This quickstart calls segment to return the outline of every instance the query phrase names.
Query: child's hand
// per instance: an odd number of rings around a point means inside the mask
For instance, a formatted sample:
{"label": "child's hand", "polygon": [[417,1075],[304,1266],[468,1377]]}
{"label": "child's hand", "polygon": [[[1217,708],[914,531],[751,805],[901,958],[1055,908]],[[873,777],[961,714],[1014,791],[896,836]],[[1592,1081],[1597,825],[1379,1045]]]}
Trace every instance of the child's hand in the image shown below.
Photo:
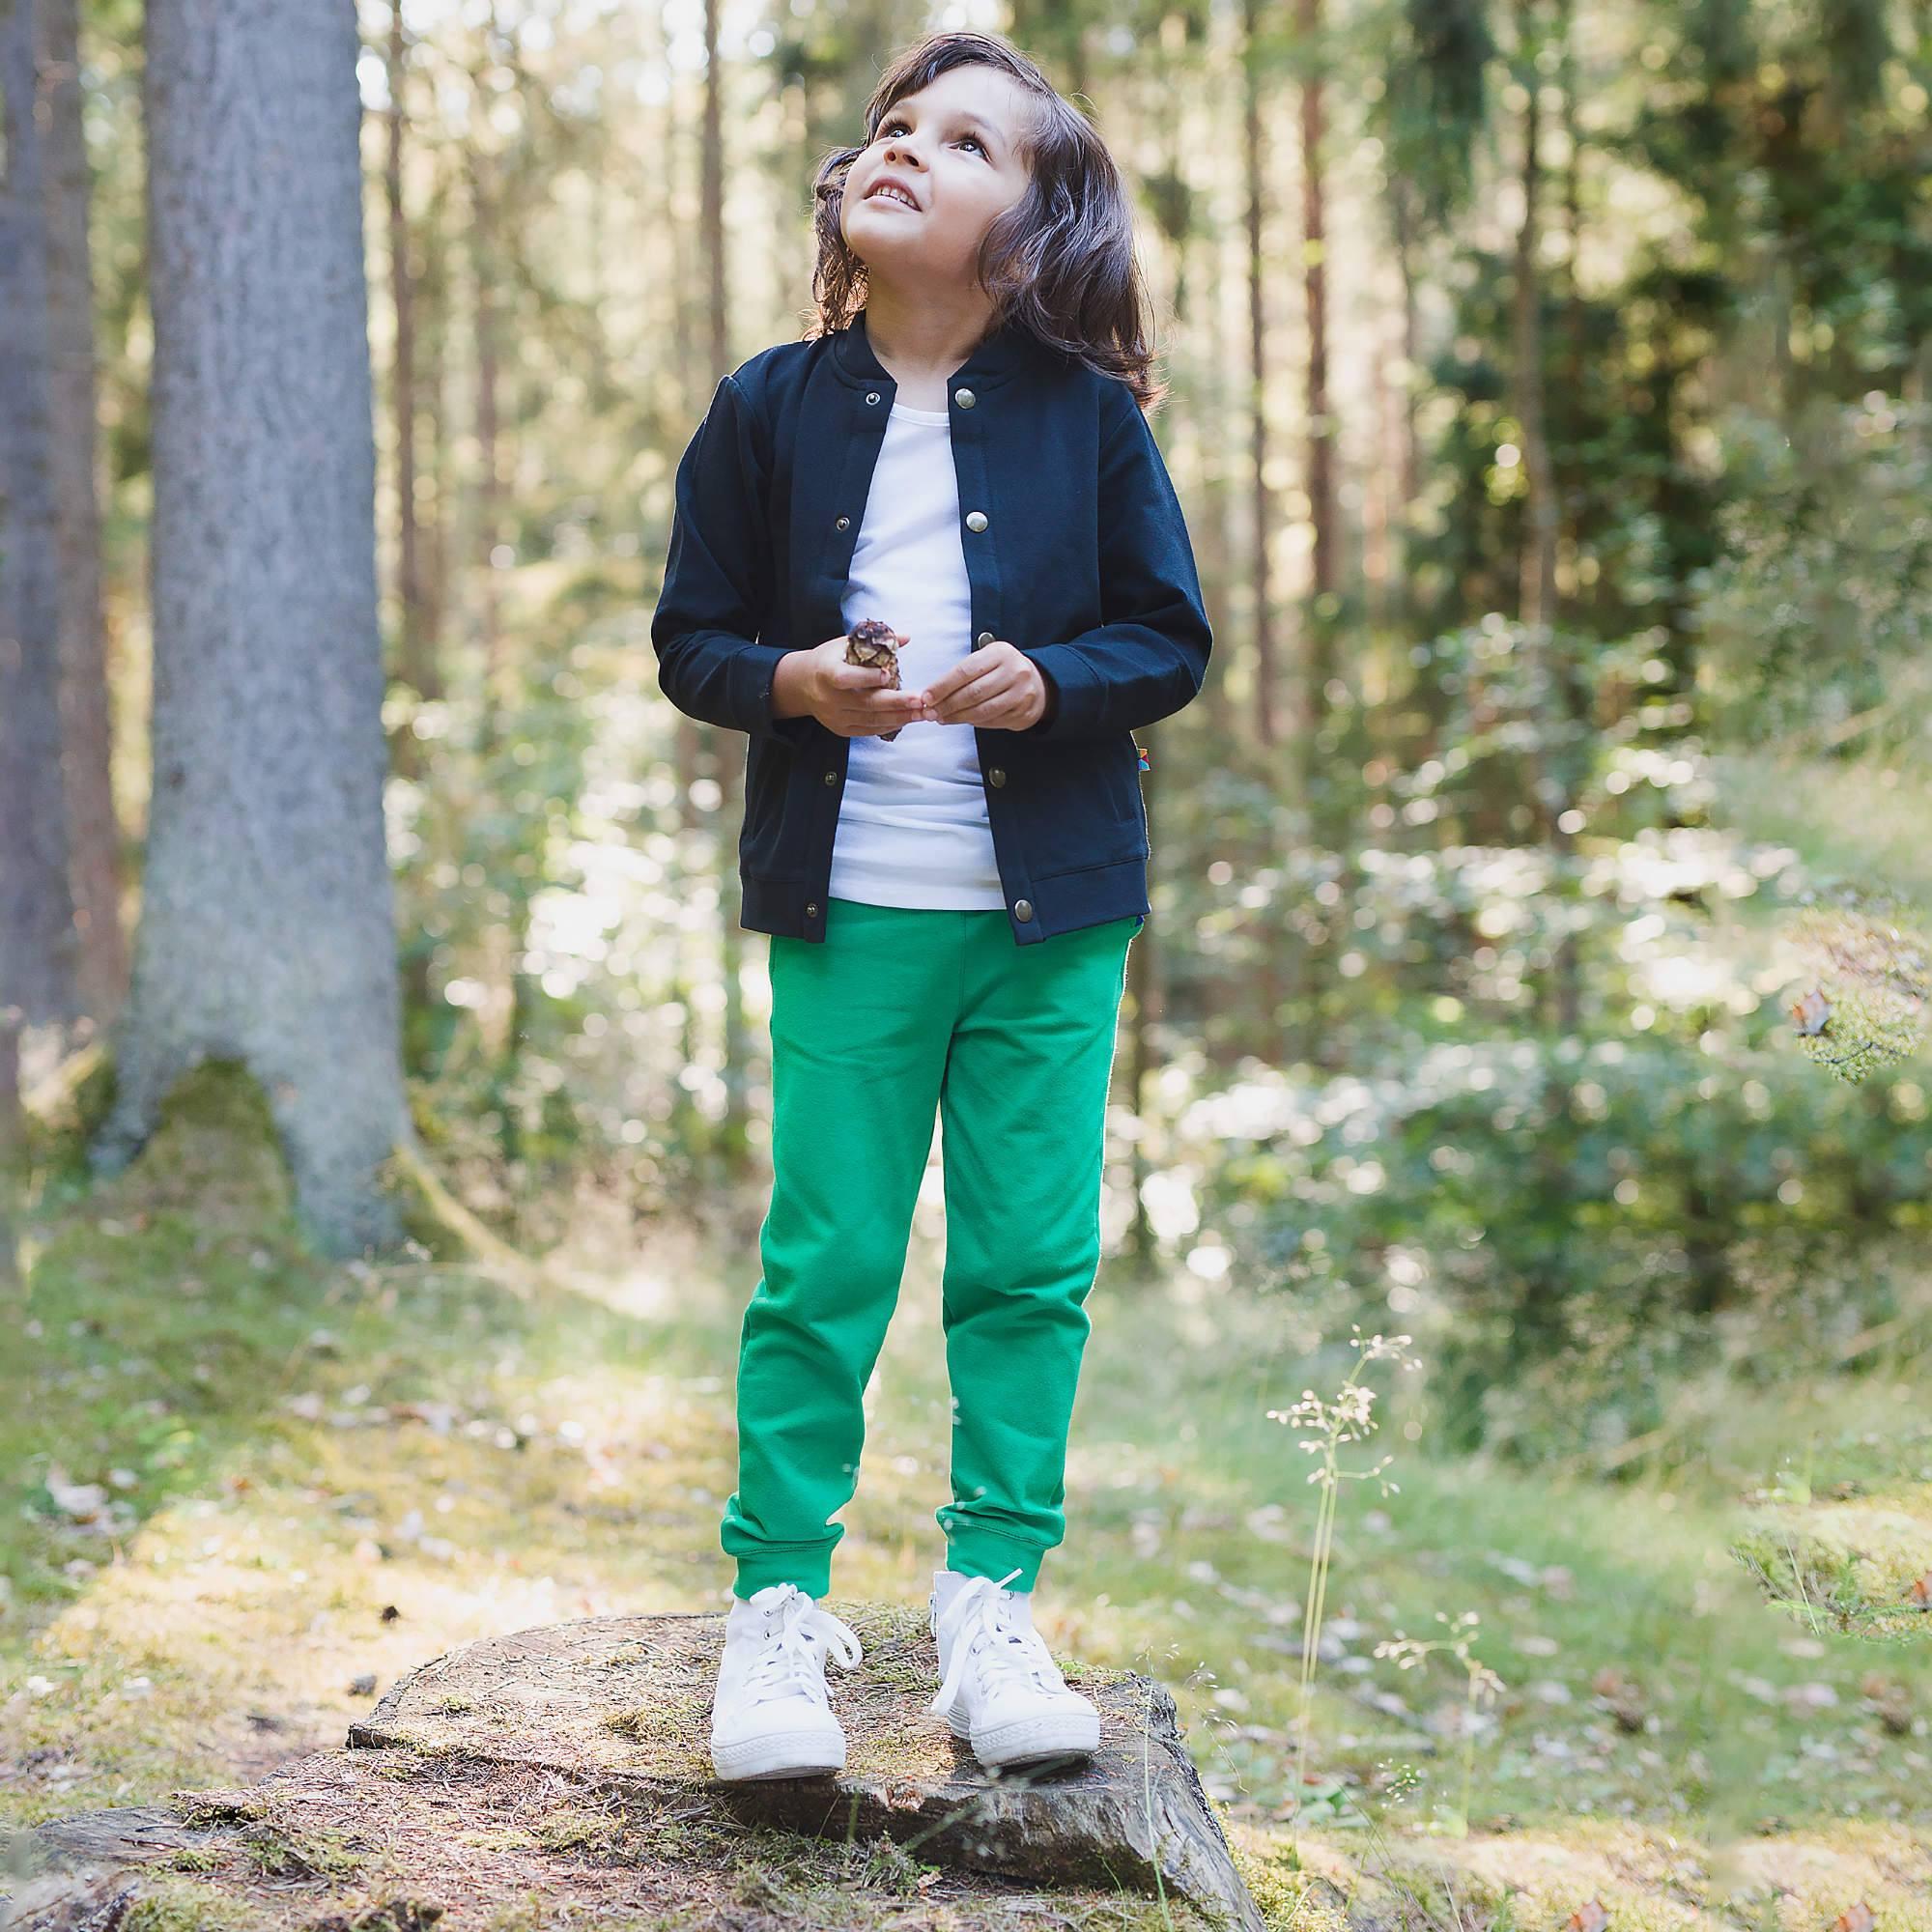
{"label": "child's hand", "polygon": [[[891,673],[883,668],[855,666],[844,661],[848,639],[842,634],[808,650],[787,652],[781,660],[776,683],[789,685],[794,679],[798,710],[809,711],[832,731],[846,737],[876,735],[930,716],[919,693],[886,688]],[[775,704],[776,715],[786,715],[786,710]],[[895,634],[901,646],[906,640],[906,634]]]}
{"label": "child's hand", "polygon": [[996,639],[974,650],[914,696],[922,696],[929,702],[924,716],[940,724],[962,724],[1017,730],[1034,725],[1045,713],[1048,694],[1044,678],[1033,662],[1009,640]]}

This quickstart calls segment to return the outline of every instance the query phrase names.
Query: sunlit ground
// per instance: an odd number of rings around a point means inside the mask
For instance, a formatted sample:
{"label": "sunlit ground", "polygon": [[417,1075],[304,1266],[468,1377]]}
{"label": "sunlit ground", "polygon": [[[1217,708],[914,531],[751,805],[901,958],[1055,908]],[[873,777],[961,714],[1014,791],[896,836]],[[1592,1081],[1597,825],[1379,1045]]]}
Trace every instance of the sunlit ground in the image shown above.
{"label": "sunlit ground", "polygon": [[[585,1203],[565,1265],[575,1292],[533,1302],[458,1266],[333,1269],[289,1258],[268,1171],[229,1170],[224,1223],[194,1229],[171,1205],[211,1147],[181,1131],[63,1229],[43,1213],[20,1339],[0,1369],[0,1440],[14,1492],[0,1522],[8,1592],[0,1683],[13,1821],[254,1778],[288,1754],[333,1745],[404,1670],[466,1639],[576,1616],[722,1606],[730,1580],[716,1523],[734,1478],[732,1392],[737,1323],[757,1258],[669,1227],[633,1242],[625,1220]],[[1932,1926],[1932,1750],[1922,1623],[1883,1643],[1840,1635],[1813,1595],[1824,1577],[1880,1594],[1932,1559],[1932,1436],[1921,1378],[1902,1360],[1895,1375],[1757,1397],[1710,1443],[1710,1476],[1609,1487],[1548,1471],[1437,1458],[1396,1427],[1355,1448],[1357,1467],[1391,1453],[1390,1481],[1344,1484],[1314,1696],[1304,1857],[1344,1881],[1363,1862],[1487,1910],[1516,1888],[1520,1924],[1601,1899],[1650,1916],[1613,1923],[1820,1925],[1862,1895],[1885,1932]],[[1250,1849],[1288,1845],[1315,1491],[1292,1430],[1269,1418],[1312,1379],[1282,1309],[1180,1270],[1151,1286],[1103,1265],[1068,1464],[1066,1543],[1047,1558],[1036,1604],[1057,1650],[1157,1672],[1176,1691],[1203,1776]],[[920,1602],[939,1561],[948,1408],[938,1311],[943,1219],[928,1198],[869,1405],[867,1461],[835,1564],[834,1595]],[[1471,1656],[1502,1679],[1497,1700],[1471,1699],[1468,1670],[1443,1650],[1406,1670],[1375,1650],[1395,1635],[1436,1639],[1473,1611]],[[1788,1554],[1771,1605],[1733,1547]],[[1738,1894],[1731,1917],[1699,1918],[1714,1883]]]}

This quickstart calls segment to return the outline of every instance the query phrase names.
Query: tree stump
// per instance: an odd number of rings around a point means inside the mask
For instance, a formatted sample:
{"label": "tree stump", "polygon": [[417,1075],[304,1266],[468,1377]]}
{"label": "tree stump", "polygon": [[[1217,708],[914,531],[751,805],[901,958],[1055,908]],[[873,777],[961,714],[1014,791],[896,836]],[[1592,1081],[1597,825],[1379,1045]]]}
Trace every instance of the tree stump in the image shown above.
{"label": "tree stump", "polygon": [[1187,1906],[1207,1924],[1261,1932],[1265,1924],[1236,1867],[1179,1736],[1173,1697],[1150,1677],[1060,1661],[1067,1681],[1092,1698],[1101,1714],[1101,1748],[1091,1758],[989,1775],[926,1705],[938,1688],[937,1662],[923,1608],[832,1603],[866,1649],[857,1671],[828,1667],[828,1687],[849,1745],[843,1773],[783,1780],[718,1781],[708,1757],[710,1697],[724,1639],[724,1613],[589,1618],[467,1643],[408,1672],[348,1734],[346,1749],[301,1756],[245,1792],[178,1794],[175,1807],[133,1806],[49,1822],[31,1835],[53,1868],[14,1893],[13,1923],[24,1929],[119,1921],[132,1867],[163,1861],[212,1832],[256,1840],[249,1862],[260,1872],[270,1819],[299,1878],[327,1866],[315,1837],[410,1848],[406,1865],[423,1895],[384,1900],[382,1924],[429,1923],[464,1886],[464,1843],[443,1824],[416,1836],[407,1814],[411,1785],[486,1796],[565,1789],[685,1823],[707,1814],[834,1841],[891,1839],[926,1865],[1035,1886],[1155,1892]]}

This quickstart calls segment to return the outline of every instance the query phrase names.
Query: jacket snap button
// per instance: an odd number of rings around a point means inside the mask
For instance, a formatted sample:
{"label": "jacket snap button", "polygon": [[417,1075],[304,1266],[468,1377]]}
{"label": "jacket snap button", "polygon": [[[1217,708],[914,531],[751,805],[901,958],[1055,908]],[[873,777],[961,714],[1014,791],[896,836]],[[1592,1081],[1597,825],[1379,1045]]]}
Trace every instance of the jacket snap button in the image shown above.
{"label": "jacket snap button", "polygon": [[989,782],[996,787],[1003,786],[1006,781],[1006,775],[1003,768],[995,768],[989,770],[987,775]]}
{"label": "jacket snap button", "polygon": [[954,391],[954,400],[962,408],[972,408],[977,400],[971,388],[963,386]]}
{"label": "jacket snap button", "polygon": [[1033,907],[1031,901],[1025,898],[1015,900],[1013,910],[1016,918],[1022,922],[1030,921],[1033,916]]}
{"label": "jacket snap button", "polygon": [[808,916],[816,916],[818,912],[818,905],[816,901],[808,902],[806,910]]}
{"label": "jacket snap button", "polygon": [[982,530],[986,527],[988,520],[983,512],[979,510],[975,510],[967,514],[965,521],[969,528],[977,532]]}
{"label": "jacket snap button", "polygon": [[880,399],[880,393],[875,390],[867,393],[865,400],[869,405],[877,404]]}
{"label": "jacket snap button", "polygon": [[994,634],[989,630],[983,630],[976,637],[975,647],[982,647],[994,641]]}
{"label": "jacket snap button", "polygon": [[838,774],[836,768],[826,770],[823,775],[823,782],[830,787],[838,782]]}
{"label": "jacket snap button", "polygon": [[849,516],[842,515],[836,519],[835,528],[842,531],[847,528],[850,521]]}

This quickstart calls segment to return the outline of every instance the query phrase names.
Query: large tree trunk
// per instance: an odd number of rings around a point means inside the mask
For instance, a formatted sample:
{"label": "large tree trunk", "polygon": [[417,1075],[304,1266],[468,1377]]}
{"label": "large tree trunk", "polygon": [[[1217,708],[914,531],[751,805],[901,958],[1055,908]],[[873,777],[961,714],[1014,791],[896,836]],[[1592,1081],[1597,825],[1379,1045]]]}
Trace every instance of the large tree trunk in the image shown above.
{"label": "large tree trunk", "polygon": [[76,1013],[77,947],[67,867],[67,838],[60,753],[58,589],[43,160],[36,104],[37,34],[34,0],[0,0],[0,1152],[17,1125],[17,1032],[21,1025],[65,1022]]}
{"label": "large tree trunk", "polygon": [[141,918],[130,999],[117,1030],[117,1097],[94,1156],[106,1169],[132,1157],[175,1079],[204,1057],[236,1058],[260,1078],[288,1152],[303,1217],[325,1250],[340,1253],[392,1240],[399,1230],[378,1170],[409,1126],[398,1058],[395,939],[384,834],[383,669],[377,614],[372,414],[358,146],[357,37],[353,10],[287,0],[150,0],[145,78],[154,320],[153,784]]}
{"label": "large tree trunk", "polygon": [[100,515],[96,484],[97,379],[89,233],[90,179],[83,130],[76,0],[39,0],[41,93],[44,113],[53,473],[58,536],[62,732],[69,847],[82,1008],[101,1025],[110,1023],[127,990],[128,953],[120,913],[120,835],[111,789],[111,728],[100,582]]}

